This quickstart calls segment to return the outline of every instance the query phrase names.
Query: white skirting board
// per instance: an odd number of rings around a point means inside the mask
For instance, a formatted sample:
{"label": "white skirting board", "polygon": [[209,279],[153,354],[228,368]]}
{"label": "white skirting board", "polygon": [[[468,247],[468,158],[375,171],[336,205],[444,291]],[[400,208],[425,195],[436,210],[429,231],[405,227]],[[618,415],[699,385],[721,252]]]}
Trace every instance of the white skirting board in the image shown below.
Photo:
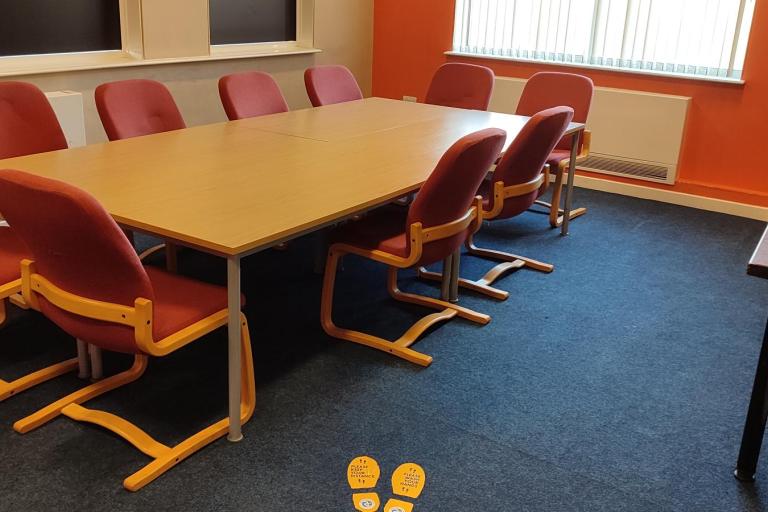
{"label": "white skirting board", "polygon": [[[591,177],[577,175],[574,182],[575,186],[588,189],[596,190],[644,199],[652,200],[726,214],[764,221],[768,221],[768,208],[719,199],[710,198],[689,194],[631,184],[623,183]],[[578,192],[574,199],[574,207],[578,207]]]}

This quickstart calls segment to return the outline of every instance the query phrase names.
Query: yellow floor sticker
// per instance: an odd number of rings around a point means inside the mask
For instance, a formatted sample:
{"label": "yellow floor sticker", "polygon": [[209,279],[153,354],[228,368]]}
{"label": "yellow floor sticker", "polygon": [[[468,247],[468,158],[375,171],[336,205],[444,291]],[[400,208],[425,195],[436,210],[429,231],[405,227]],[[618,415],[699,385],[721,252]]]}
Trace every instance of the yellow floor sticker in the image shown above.
{"label": "yellow floor sticker", "polygon": [[[347,472],[348,483],[353,490],[368,489],[373,489],[377,485],[380,475],[380,469],[377,461],[370,457],[366,456],[361,456],[354,459],[350,462]],[[355,493],[352,497],[354,506],[357,511],[364,512],[377,512],[380,506],[380,500],[378,494],[374,492],[367,493]]]}
{"label": "yellow floor sticker", "polygon": [[419,497],[424,488],[426,478],[424,469],[416,463],[405,463],[398,467],[392,475],[392,489],[394,494],[414,499]]}
{"label": "yellow floor sticker", "polygon": [[356,510],[362,512],[374,512],[378,511],[380,504],[380,500],[377,493],[357,493],[353,495],[353,502]]}
{"label": "yellow floor sticker", "polygon": [[352,489],[370,489],[376,486],[380,476],[380,469],[377,461],[370,457],[366,456],[361,456],[354,459],[349,463],[347,474],[349,484]]}
{"label": "yellow floor sticker", "polygon": [[412,512],[413,508],[413,504],[392,498],[385,504],[384,512]]}

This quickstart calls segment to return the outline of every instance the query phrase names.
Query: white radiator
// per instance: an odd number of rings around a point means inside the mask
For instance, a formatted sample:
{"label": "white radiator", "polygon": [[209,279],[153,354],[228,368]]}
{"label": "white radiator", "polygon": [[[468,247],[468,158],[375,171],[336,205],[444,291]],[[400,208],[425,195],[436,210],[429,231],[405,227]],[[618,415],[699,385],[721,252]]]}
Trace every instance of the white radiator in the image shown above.
{"label": "white radiator", "polygon": [[[675,183],[688,110],[692,98],[609,88],[596,87],[587,126],[592,133],[591,157],[580,164],[579,168],[595,172],[670,184]],[[497,78],[489,110],[505,113],[514,113],[526,80],[513,78]]]}
{"label": "white radiator", "polygon": [[72,91],[56,91],[45,93],[60,123],[65,135],[69,148],[86,146],[85,120],[84,116],[83,97],[81,93]]}

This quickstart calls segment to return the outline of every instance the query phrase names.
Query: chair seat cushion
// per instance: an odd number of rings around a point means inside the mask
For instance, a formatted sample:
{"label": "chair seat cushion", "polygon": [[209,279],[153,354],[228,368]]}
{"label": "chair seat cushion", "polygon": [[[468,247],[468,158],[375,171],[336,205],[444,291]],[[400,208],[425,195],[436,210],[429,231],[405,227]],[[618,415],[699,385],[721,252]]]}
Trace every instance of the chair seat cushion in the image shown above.
{"label": "chair seat cushion", "polygon": [[565,160],[569,160],[571,153],[569,149],[554,149],[548,158],[547,162],[550,166],[552,174],[556,172],[561,162]]}
{"label": "chair seat cushion", "polygon": [[[152,284],[155,295],[155,300],[153,304],[154,323],[153,336],[155,341],[159,341],[207,317],[227,308],[227,291],[225,287],[211,284],[170,273],[155,267],[147,266],[145,268]],[[241,307],[245,302],[245,298],[241,294]]]}
{"label": "chair seat cushion", "polygon": [[374,211],[357,221],[351,221],[337,228],[331,235],[331,243],[342,243],[368,250],[378,250],[401,257],[408,257],[408,249],[405,228],[407,217],[408,209],[400,206],[390,205]]}
{"label": "chair seat cushion", "polygon": [[16,280],[20,279],[20,266],[21,260],[30,257],[28,250],[21,240],[15,235],[12,229],[6,226],[0,226],[0,286],[2,286]]}
{"label": "chair seat cushion", "polygon": [[[223,287],[206,283],[168,272],[155,267],[147,266],[145,268],[152,284],[155,296],[153,303],[153,340],[157,342],[227,307],[227,290]],[[88,320],[70,313],[56,314],[56,324],[73,337],[112,351],[127,353],[136,353],[135,335],[132,327],[94,320]],[[41,298],[41,305],[45,314],[46,308],[54,307]],[[241,305],[245,298],[241,295]]]}

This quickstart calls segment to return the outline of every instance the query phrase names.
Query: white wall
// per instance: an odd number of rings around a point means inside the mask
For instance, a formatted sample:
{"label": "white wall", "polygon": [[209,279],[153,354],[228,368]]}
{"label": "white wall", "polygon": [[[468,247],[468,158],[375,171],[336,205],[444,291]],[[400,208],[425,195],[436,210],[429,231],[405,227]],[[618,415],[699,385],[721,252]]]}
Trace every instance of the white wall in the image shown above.
{"label": "white wall", "polygon": [[315,0],[315,46],[324,51],[316,54],[158,65],[20,76],[12,79],[31,82],[45,91],[72,90],[83,93],[84,101],[87,142],[93,143],[107,140],[94,105],[93,91],[100,83],[133,78],[148,78],[164,82],[171,90],[189,126],[217,122],[227,120],[218,97],[217,81],[220,76],[237,71],[259,70],[271,73],[279,83],[291,108],[304,108],[310,106],[304,87],[303,71],[311,65],[336,63],[348,66],[356,76],[365,94],[369,96],[371,89],[373,25],[373,0]]}

